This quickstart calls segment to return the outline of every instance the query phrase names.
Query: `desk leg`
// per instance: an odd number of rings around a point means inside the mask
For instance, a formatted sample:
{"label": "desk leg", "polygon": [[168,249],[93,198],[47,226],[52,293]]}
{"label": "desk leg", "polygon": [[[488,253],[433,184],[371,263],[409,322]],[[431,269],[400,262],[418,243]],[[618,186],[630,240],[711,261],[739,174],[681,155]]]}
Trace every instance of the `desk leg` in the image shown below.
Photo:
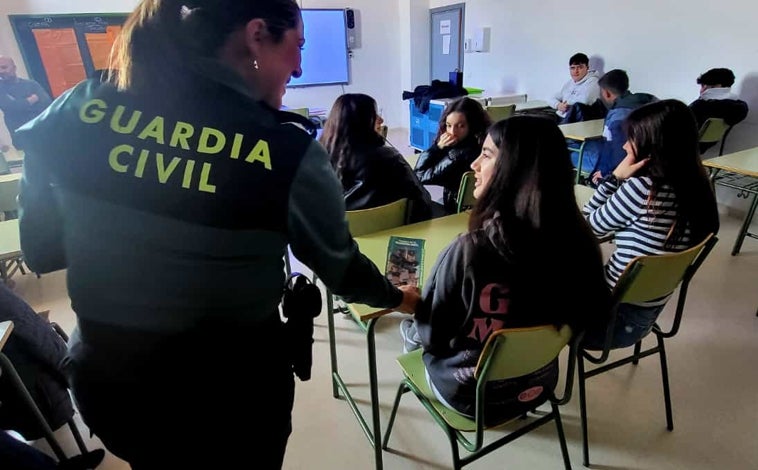
{"label": "desk leg", "polygon": [[587,140],[583,141],[578,149],[574,147],[569,147],[569,151],[578,151],[578,158],[576,170],[575,184],[580,184],[582,172],[583,154],[586,142]]}
{"label": "desk leg", "polygon": [[375,457],[375,465],[377,470],[382,470],[383,466],[381,442],[381,431],[380,414],[378,392],[378,385],[376,359],[375,330],[376,319],[372,319],[368,321],[367,336],[368,359],[370,386],[371,401],[373,428],[373,442]]}
{"label": "desk leg", "polygon": [[326,288],[327,310],[328,329],[329,339],[331,369],[331,373],[333,392],[333,398],[339,398],[339,390],[337,382],[335,378],[338,376],[338,370],[336,346],[333,305],[333,296],[330,290]]}
{"label": "desk leg", "polygon": [[758,194],[754,194],[752,202],[749,208],[742,226],[738,236],[736,240],[731,254],[734,256],[738,254],[740,250],[753,218],[755,212],[758,205]]}

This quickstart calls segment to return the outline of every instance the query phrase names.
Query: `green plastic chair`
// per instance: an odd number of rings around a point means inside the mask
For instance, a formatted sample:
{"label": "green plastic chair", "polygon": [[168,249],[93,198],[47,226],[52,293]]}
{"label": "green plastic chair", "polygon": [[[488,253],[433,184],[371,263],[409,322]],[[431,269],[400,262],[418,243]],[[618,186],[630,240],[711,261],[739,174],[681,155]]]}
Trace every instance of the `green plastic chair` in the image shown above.
{"label": "green plastic chair", "polygon": [[3,216],[3,220],[6,220],[17,217],[18,205],[18,200],[17,200],[20,190],[20,179],[16,178],[10,179],[11,176],[18,176],[16,175],[9,175],[7,176],[0,176],[0,212]]}
{"label": "green plastic chair", "polygon": [[[404,198],[397,201],[378,207],[360,210],[346,211],[346,216],[352,237],[357,237],[405,225],[407,220],[408,204],[408,198]],[[327,296],[327,311],[334,313],[342,313],[351,317],[360,327],[365,333],[369,327],[357,316],[354,311],[339,301],[335,301],[334,297],[329,293]],[[316,278],[314,274],[314,284]]]}
{"label": "green plastic chair", "polygon": [[723,119],[717,118],[707,118],[699,130],[699,143],[704,144],[715,144],[721,142],[719,153],[719,156],[723,155],[723,151],[727,136],[730,131],[732,126],[727,125]]}
{"label": "green plastic chair", "polygon": [[[570,400],[576,356],[581,335],[577,335],[572,339],[571,327],[565,326],[558,330],[550,325],[496,331],[489,337],[478,362],[475,374],[477,380],[475,418],[466,417],[447,407],[437,400],[427,382],[421,349],[402,355],[397,360],[405,376],[399,387],[383,443],[383,449],[387,450],[392,429],[402,396],[409,391],[413,392],[438,425],[446,432],[451,445],[454,469],[460,469],[525,434],[551,421],[555,421],[565,468],[570,470],[571,466],[558,406],[566,403]],[[557,398],[551,390],[548,400],[551,404],[551,411],[484,446],[485,431],[512,421],[519,417],[490,425],[485,424],[484,408],[486,384],[490,381],[519,377],[537,371],[557,358],[563,349],[571,341],[571,351],[566,369],[566,378],[563,398]],[[462,458],[459,453],[459,444],[470,454]],[[534,403],[535,408],[543,403]]]}
{"label": "green plastic chair", "polygon": [[457,212],[459,213],[469,209],[474,206],[476,199],[474,196],[475,182],[475,173],[472,171],[467,171],[462,176],[457,197]]}
{"label": "green plastic chair", "polygon": [[376,232],[404,225],[406,224],[406,213],[409,199],[405,198],[382,206],[361,210],[347,211],[346,215],[350,231],[353,237],[357,237]]}
{"label": "green plastic chair", "polygon": [[8,162],[4,153],[0,151],[0,175],[10,174],[10,166]]}
{"label": "green plastic chair", "polygon": [[[53,431],[9,358],[1,350],[12,333],[14,326],[12,321],[0,322],[0,373],[8,385],[5,389],[5,393],[12,393],[17,395],[18,401],[24,408],[30,419],[34,421],[56,457],[61,461],[67,458]],[[66,422],[82,455],[91,454],[84,442],[73,417]],[[67,343],[68,337],[57,324],[51,322],[51,326]]]}
{"label": "green plastic chair", "polygon": [[[658,353],[660,360],[668,431],[673,431],[673,421],[665,346],[664,340],[675,336],[679,329],[683,313],[690,281],[719,239],[711,233],[699,244],[687,250],[672,254],[643,256],[633,259],[619,278],[613,293],[613,304],[610,323],[607,327],[603,348],[598,357],[588,350],[582,349],[579,355],[578,366],[580,406],[583,440],[583,464],[589,467],[588,435],[586,401],[586,380],[602,373],[630,363],[637,365],[641,359]],[[585,361],[600,365],[606,362],[613,347],[611,345],[618,307],[623,303],[639,303],[661,298],[674,292],[679,287],[675,315],[669,330],[665,331],[656,323],[651,330],[657,340],[657,346],[641,351],[642,338],[634,346],[634,352],[629,356],[587,371],[585,369]]]}
{"label": "green plastic chair", "polygon": [[505,119],[510,117],[515,113],[516,104],[509,104],[511,105],[494,106],[490,106],[486,107],[486,111],[493,123]]}
{"label": "green plastic chair", "polygon": [[295,108],[287,109],[288,112],[290,112],[298,114],[307,118],[309,117],[309,108],[305,107],[301,108]]}

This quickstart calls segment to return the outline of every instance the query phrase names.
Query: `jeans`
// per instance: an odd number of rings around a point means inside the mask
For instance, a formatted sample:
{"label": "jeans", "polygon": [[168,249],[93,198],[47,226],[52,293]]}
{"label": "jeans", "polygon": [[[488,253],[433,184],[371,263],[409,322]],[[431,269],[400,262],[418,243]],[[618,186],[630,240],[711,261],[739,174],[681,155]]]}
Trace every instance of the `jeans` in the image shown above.
{"label": "jeans", "polygon": [[[646,307],[630,304],[620,304],[617,311],[616,321],[612,335],[611,349],[618,349],[632,346],[650,333],[654,324],[665,305]],[[595,327],[590,327],[585,334],[583,348],[591,350],[602,350],[605,339],[607,325],[599,325]]]}

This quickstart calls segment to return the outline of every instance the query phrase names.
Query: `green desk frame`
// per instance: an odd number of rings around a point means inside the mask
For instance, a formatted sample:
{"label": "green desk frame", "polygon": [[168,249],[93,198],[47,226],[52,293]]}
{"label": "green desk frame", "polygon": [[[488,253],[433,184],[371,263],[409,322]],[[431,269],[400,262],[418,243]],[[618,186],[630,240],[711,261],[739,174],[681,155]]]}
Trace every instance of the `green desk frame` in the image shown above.
{"label": "green desk frame", "polygon": [[754,148],[714,158],[702,161],[704,165],[708,168],[712,185],[718,185],[738,190],[738,197],[750,198],[752,195],[752,200],[731,252],[733,257],[740,252],[745,236],[758,239],[758,235],[749,231],[758,203],[758,147]]}
{"label": "green desk frame", "polygon": [[[376,359],[375,327],[378,320],[393,310],[389,309],[380,310],[364,305],[351,304],[346,307],[366,335],[367,341],[368,363],[371,409],[370,421],[364,416],[339,372],[337,357],[334,318],[334,301],[332,293],[327,289],[327,316],[330,346],[331,371],[333,395],[336,399],[342,395],[352,410],[374,451],[376,469],[381,470],[383,466],[381,443],[381,430]],[[389,237],[393,235],[416,238],[421,238],[425,240],[423,273],[425,278],[431,274],[431,269],[439,254],[457,235],[466,231],[469,217],[468,212],[453,215],[383,231],[355,238],[362,252],[377,265],[382,273],[386,259]]]}

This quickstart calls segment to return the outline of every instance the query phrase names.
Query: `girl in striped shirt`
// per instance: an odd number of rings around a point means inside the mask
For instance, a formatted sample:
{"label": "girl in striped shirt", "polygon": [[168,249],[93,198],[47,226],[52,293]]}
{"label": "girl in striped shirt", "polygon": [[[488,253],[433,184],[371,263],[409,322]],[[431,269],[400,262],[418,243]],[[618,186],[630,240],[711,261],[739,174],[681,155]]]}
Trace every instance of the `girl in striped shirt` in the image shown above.
{"label": "girl in striped shirt", "polygon": [[[628,264],[637,256],[662,254],[685,250],[701,242],[707,235],[718,231],[719,223],[715,197],[700,158],[697,125],[693,114],[685,104],[676,100],[664,100],[638,108],[629,115],[626,122],[628,139],[623,148],[628,154],[608,178],[602,181],[590,202],[584,207],[583,212],[596,236],[615,235],[616,249],[605,266],[606,283],[612,289]],[[641,304],[620,304],[611,347],[620,348],[634,344],[648,334],[670,295]],[[602,349],[605,333],[605,324],[587,332],[585,339],[587,349]]]}

